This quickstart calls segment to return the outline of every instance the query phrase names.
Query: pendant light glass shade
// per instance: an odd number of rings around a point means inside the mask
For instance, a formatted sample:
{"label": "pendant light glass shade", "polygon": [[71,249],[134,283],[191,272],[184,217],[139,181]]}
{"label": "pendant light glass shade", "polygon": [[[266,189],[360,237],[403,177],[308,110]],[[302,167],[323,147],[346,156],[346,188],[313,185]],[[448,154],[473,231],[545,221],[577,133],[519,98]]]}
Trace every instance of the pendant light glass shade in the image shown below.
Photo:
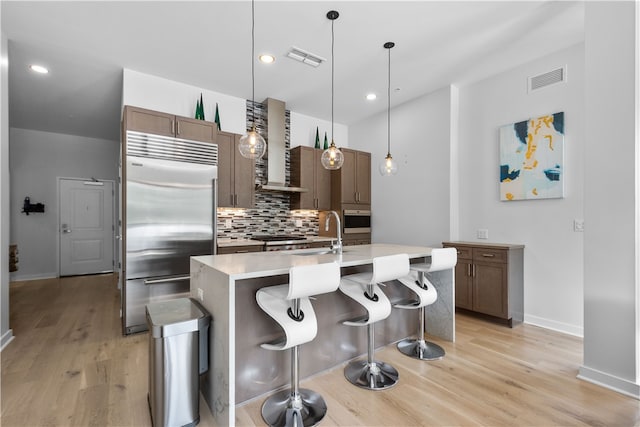
{"label": "pendant light glass shade", "polygon": [[392,158],[391,154],[387,154],[385,158],[379,165],[379,171],[382,176],[389,176],[397,174],[398,166],[396,161]]}
{"label": "pendant light glass shade", "polygon": [[383,176],[389,176],[397,174],[398,166],[396,162],[391,155],[390,150],[390,94],[391,80],[390,76],[391,72],[391,65],[390,54],[391,48],[395,47],[395,43],[391,42],[387,42],[382,46],[388,50],[388,105],[387,114],[388,152],[386,156],[379,165],[379,173]]}
{"label": "pendant light glass shade", "polygon": [[328,149],[324,150],[321,157],[321,163],[325,169],[333,170],[337,170],[343,165],[344,161],[344,156],[342,152],[337,148],[335,144],[332,139],[331,144]]}
{"label": "pendant light glass shade", "polygon": [[251,55],[252,90],[252,119],[253,125],[251,131],[247,132],[240,138],[238,146],[239,151],[242,156],[251,159],[258,159],[262,158],[266,151],[266,143],[264,138],[257,132],[255,124],[256,119],[255,110],[255,79],[254,66],[255,60],[254,56],[255,46],[255,33],[254,29],[255,25],[254,14],[254,1],[252,0],[252,32]]}
{"label": "pendant light glass shade", "polygon": [[266,143],[264,138],[256,131],[255,126],[253,126],[251,131],[245,134],[240,138],[238,147],[241,154],[244,157],[252,159],[258,159],[262,158],[266,151]]}
{"label": "pendant light glass shade", "polygon": [[343,154],[334,143],[333,135],[334,131],[334,50],[334,22],[339,16],[338,12],[333,10],[328,12],[326,16],[331,22],[332,41],[331,44],[331,131],[332,133],[330,146],[322,153],[321,162],[325,169],[334,170],[340,169],[344,162],[344,156]]}

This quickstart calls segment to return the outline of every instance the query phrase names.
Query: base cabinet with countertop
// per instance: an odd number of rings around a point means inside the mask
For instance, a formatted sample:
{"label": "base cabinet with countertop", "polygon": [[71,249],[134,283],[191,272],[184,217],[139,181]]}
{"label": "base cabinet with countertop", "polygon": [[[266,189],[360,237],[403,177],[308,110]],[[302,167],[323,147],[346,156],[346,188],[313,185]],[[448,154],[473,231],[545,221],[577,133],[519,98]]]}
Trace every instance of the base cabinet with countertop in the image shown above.
{"label": "base cabinet with countertop", "polygon": [[455,307],[489,316],[505,322],[511,327],[523,321],[524,304],[523,297],[523,245],[491,243],[457,242],[443,242],[443,247],[453,247],[457,249],[458,261],[455,270]]}

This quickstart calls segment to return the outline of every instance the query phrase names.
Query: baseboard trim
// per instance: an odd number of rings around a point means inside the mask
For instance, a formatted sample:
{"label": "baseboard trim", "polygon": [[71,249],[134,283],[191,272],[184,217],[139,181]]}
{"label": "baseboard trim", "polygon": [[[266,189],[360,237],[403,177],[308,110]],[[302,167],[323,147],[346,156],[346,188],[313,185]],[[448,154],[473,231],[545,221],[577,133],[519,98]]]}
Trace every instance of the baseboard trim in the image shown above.
{"label": "baseboard trim", "polygon": [[0,352],[2,352],[5,348],[14,338],[12,331],[12,329],[10,329],[4,334],[3,334],[1,339],[0,340]]}
{"label": "baseboard trim", "polygon": [[57,273],[30,274],[23,275],[12,273],[10,276],[10,282],[27,281],[34,280],[53,279],[58,278]]}
{"label": "baseboard trim", "polygon": [[584,336],[584,332],[583,327],[581,327],[552,320],[535,316],[524,314],[524,323],[530,324],[548,329],[583,338]]}
{"label": "baseboard trim", "polygon": [[585,366],[581,366],[578,373],[577,378],[612,390],[636,399],[640,400],[640,384],[629,381]]}

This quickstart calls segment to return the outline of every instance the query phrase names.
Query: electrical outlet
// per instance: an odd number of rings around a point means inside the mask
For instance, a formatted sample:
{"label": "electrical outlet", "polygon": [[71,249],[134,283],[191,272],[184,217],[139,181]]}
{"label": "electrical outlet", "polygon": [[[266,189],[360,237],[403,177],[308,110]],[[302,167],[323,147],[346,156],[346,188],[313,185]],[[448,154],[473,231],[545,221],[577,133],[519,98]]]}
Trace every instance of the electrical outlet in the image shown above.
{"label": "electrical outlet", "polygon": [[584,220],[580,219],[574,219],[574,225],[573,223],[574,232],[584,232]]}
{"label": "electrical outlet", "polygon": [[477,232],[477,238],[480,239],[488,239],[488,229],[478,229]]}
{"label": "electrical outlet", "polygon": [[198,295],[198,299],[202,302],[204,301],[204,292],[202,288],[198,288],[197,291]]}
{"label": "electrical outlet", "polygon": [[232,226],[232,220],[230,219],[226,219],[224,222],[226,228],[231,228]]}
{"label": "electrical outlet", "polygon": [[302,227],[302,220],[298,219],[297,218],[294,222],[296,227]]}

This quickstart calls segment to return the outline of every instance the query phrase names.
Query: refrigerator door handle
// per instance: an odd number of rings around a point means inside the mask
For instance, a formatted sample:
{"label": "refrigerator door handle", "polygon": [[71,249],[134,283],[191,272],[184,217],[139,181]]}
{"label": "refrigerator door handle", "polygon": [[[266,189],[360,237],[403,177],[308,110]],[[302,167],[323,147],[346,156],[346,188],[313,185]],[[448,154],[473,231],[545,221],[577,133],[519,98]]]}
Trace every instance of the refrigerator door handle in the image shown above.
{"label": "refrigerator door handle", "polygon": [[149,285],[165,283],[171,282],[184,281],[190,280],[190,276],[177,276],[179,277],[174,277],[155,279],[145,279],[144,282],[145,285]]}

